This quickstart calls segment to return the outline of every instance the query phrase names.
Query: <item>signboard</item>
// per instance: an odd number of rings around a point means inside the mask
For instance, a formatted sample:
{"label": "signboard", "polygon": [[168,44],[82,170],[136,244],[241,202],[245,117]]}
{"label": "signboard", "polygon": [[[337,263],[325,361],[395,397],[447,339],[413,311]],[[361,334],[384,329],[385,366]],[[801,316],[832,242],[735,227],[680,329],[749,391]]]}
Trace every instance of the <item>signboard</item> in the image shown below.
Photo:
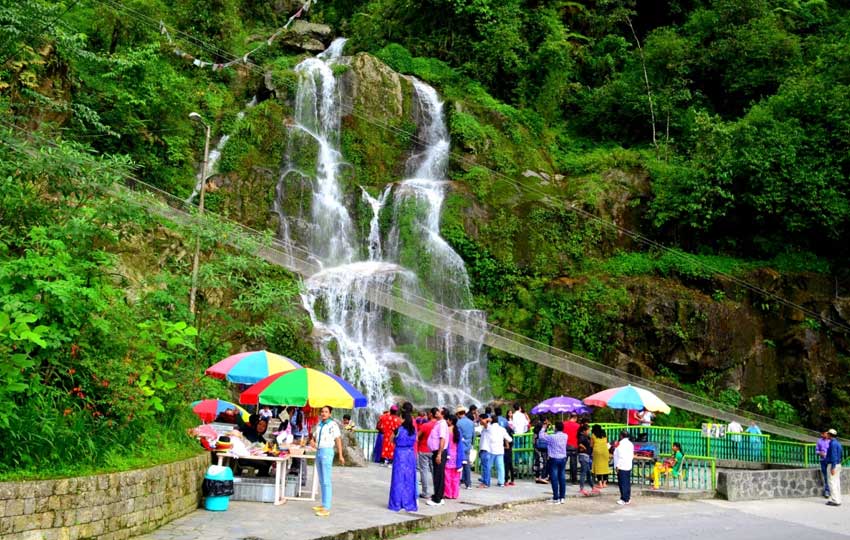
{"label": "signboard", "polygon": [[727,428],[727,424],[713,423],[704,423],[701,425],[702,433],[702,437],[717,438],[724,438],[726,434]]}

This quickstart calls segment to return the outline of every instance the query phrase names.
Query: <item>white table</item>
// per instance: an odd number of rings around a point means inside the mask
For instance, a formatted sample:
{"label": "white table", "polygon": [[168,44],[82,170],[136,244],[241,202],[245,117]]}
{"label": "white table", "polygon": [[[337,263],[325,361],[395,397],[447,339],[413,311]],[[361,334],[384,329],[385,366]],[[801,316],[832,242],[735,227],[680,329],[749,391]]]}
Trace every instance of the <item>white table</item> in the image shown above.
{"label": "white table", "polygon": [[285,493],[285,477],[286,479],[285,468],[289,461],[289,456],[280,457],[266,456],[262,455],[240,456],[226,452],[217,452],[218,458],[218,465],[223,466],[225,458],[234,459],[240,459],[260,461],[270,461],[276,463],[275,470],[275,480],[274,505],[281,505],[286,503],[287,498],[283,496]]}
{"label": "white table", "polygon": [[[227,452],[217,452],[218,458],[218,465],[224,465],[225,458],[264,461],[270,461],[276,463],[275,470],[275,484],[274,505],[280,505],[285,504],[287,500],[306,500],[315,501],[318,488],[318,472],[316,466],[316,453],[307,453],[295,456],[288,454],[282,457],[277,457],[260,455],[240,456]],[[303,496],[301,492],[301,481],[304,467],[299,462],[298,471],[298,478],[296,487],[295,496],[289,497],[285,497],[287,472],[290,460],[304,460],[305,463],[313,460],[313,474],[311,490],[309,497]]]}
{"label": "white table", "polygon": [[[289,455],[290,460],[303,460],[305,466],[311,459],[313,462],[313,476],[310,497],[301,496],[301,483],[303,471],[305,468],[300,462],[298,465],[298,478],[296,488],[296,495],[291,497],[286,497],[286,499],[293,500],[306,500],[315,501],[318,485],[318,471],[316,465],[316,453],[307,453],[300,455]],[[284,473],[283,487],[285,494],[286,475]]]}

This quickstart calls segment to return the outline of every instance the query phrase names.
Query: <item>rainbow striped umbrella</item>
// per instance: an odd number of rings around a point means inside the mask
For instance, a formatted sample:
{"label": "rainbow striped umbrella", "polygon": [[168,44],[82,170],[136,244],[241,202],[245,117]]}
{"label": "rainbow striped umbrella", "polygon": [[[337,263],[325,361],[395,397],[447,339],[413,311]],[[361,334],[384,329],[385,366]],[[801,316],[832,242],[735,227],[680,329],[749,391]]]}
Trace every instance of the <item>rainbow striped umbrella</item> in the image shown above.
{"label": "rainbow striped umbrella", "polygon": [[228,409],[233,408],[239,412],[243,421],[248,422],[250,414],[245,409],[229,401],[218,399],[206,399],[193,402],[191,404],[192,411],[204,422],[213,422],[218,415]]}
{"label": "rainbow striped umbrella", "polygon": [[287,372],[303,367],[295,361],[281,355],[262,350],[239,353],[228,357],[218,362],[206,370],[205,374],[214,378],[225,379],[231,382],[246,384],[253,384],[273,374]]}
{"label": "rainbow striped umbrella", "polygon": [[328,405],[333,407],[350,409],[367,406],[367,398],[345,380],[333,374],[309,368],[302,368],[293,371],[272,375],[259,382],[241,394],[239,400],[243,404],[258,404],[296,406],[308,406],[316,408]]}
{"label": "rainbow striped umbrella", "polygon": [[653,393],[647,390],[629,385],[625,386],[613,388],[602,391],[587,397],[582,401],[587,405],[612,408],[617,409],[627,409],[640,410],[644,408],[653,412],[661,412],[667,414],[671,411],[670,407]]}

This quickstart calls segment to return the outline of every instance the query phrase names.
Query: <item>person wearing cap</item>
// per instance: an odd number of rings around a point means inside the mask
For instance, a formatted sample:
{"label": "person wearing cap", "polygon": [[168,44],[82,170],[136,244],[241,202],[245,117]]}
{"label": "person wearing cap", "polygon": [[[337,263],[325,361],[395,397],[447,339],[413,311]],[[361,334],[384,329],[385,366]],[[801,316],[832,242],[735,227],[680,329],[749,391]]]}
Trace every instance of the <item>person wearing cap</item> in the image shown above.
{"label": "person wearing cap", "polygon": [[816,444],[815,451],[820,460],[820,464],[823,480],[823,497],[828,499],[830,494],[829,481],[829,465],[827,461],[827,455],[830,444],[830,440],[828,430],[824,429],[821,433],[821,437]]}
{"label": "person wearing cap", "polygon": [[458,420],[456,426],[459,432],[464,451],[462,458],[463,469],[461,475],[461,482],[465,489],[470,489],[472,484],[471,477],[470,451],[472,447],[475,431],[474,421],[465,414],[467,409],[463,406],[459,406],[456,410]]}
{"label": "person wearing cap", "polygon": [[630,505],[631,481],[631,470],[633,465],[634,453],[634,444],[629,440],[630,435],[627,430],[620,431],[620,441],[614,452],[613,458],[614,464],[617,474],[618,485],[621,498],[616,502],[621,505]]}
{"label": "person wearing cap", "polygon": [[826,504],[829,506],[840,506],[842,501],[840,481],[841,469],[841,463],[843,456],[843,449],[837,437],[837,431],[834,429],[830,429],[826,432],[830,440],[826,460],[829,466],[829,488],[830,494],[829,499]]}

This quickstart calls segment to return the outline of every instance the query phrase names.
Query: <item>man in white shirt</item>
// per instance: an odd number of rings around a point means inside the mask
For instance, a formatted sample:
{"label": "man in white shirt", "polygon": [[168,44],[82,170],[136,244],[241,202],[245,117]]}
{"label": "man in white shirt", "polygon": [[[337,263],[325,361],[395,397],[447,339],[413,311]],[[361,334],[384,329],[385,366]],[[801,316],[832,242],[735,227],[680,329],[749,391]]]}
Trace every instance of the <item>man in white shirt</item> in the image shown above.
{"label": "man in white shirt", "polygon": [[523,410],[520,404],[515,404],[511,422],[515,435],[522,435],[528,431],[530,422],[527,414]]}
{"label": "man in white shirt", "polygon": [[734,455],[737,459],[738,456],[740,443],[742,439],[741,433],[743,433],[743,428],[741,424],[734,420],[729,423],[727,429],[727,433],[731,434],[729,437],[732,444]]}
{"label": "man in white shirt", "polygon": [[512,442],[512,439],[505,429],[496,422],[490,422],[489,418],[485,419],[482,414],[482,424],[486,427],[481,431],[480,448],[480,454],[482,458],[482,477],[480,487],[490,487],[490,472],[489,468],[491,464],[495,465],[497,474],[497,482],[500,487],[503,487],[505,482],[505,468],[504,464],[505,442]]}
{"label": "man in white shirt", "polygon": [[620,434],[620,441],[614,452],[613,458],[615,467],[617,474],[618,485],[621,497],[617,502],[621,505],[626,505],[630,504],[631,481],[631,470],[633,466],[634,452],[634,445],[629,439],[629,432],[623,429]]}

